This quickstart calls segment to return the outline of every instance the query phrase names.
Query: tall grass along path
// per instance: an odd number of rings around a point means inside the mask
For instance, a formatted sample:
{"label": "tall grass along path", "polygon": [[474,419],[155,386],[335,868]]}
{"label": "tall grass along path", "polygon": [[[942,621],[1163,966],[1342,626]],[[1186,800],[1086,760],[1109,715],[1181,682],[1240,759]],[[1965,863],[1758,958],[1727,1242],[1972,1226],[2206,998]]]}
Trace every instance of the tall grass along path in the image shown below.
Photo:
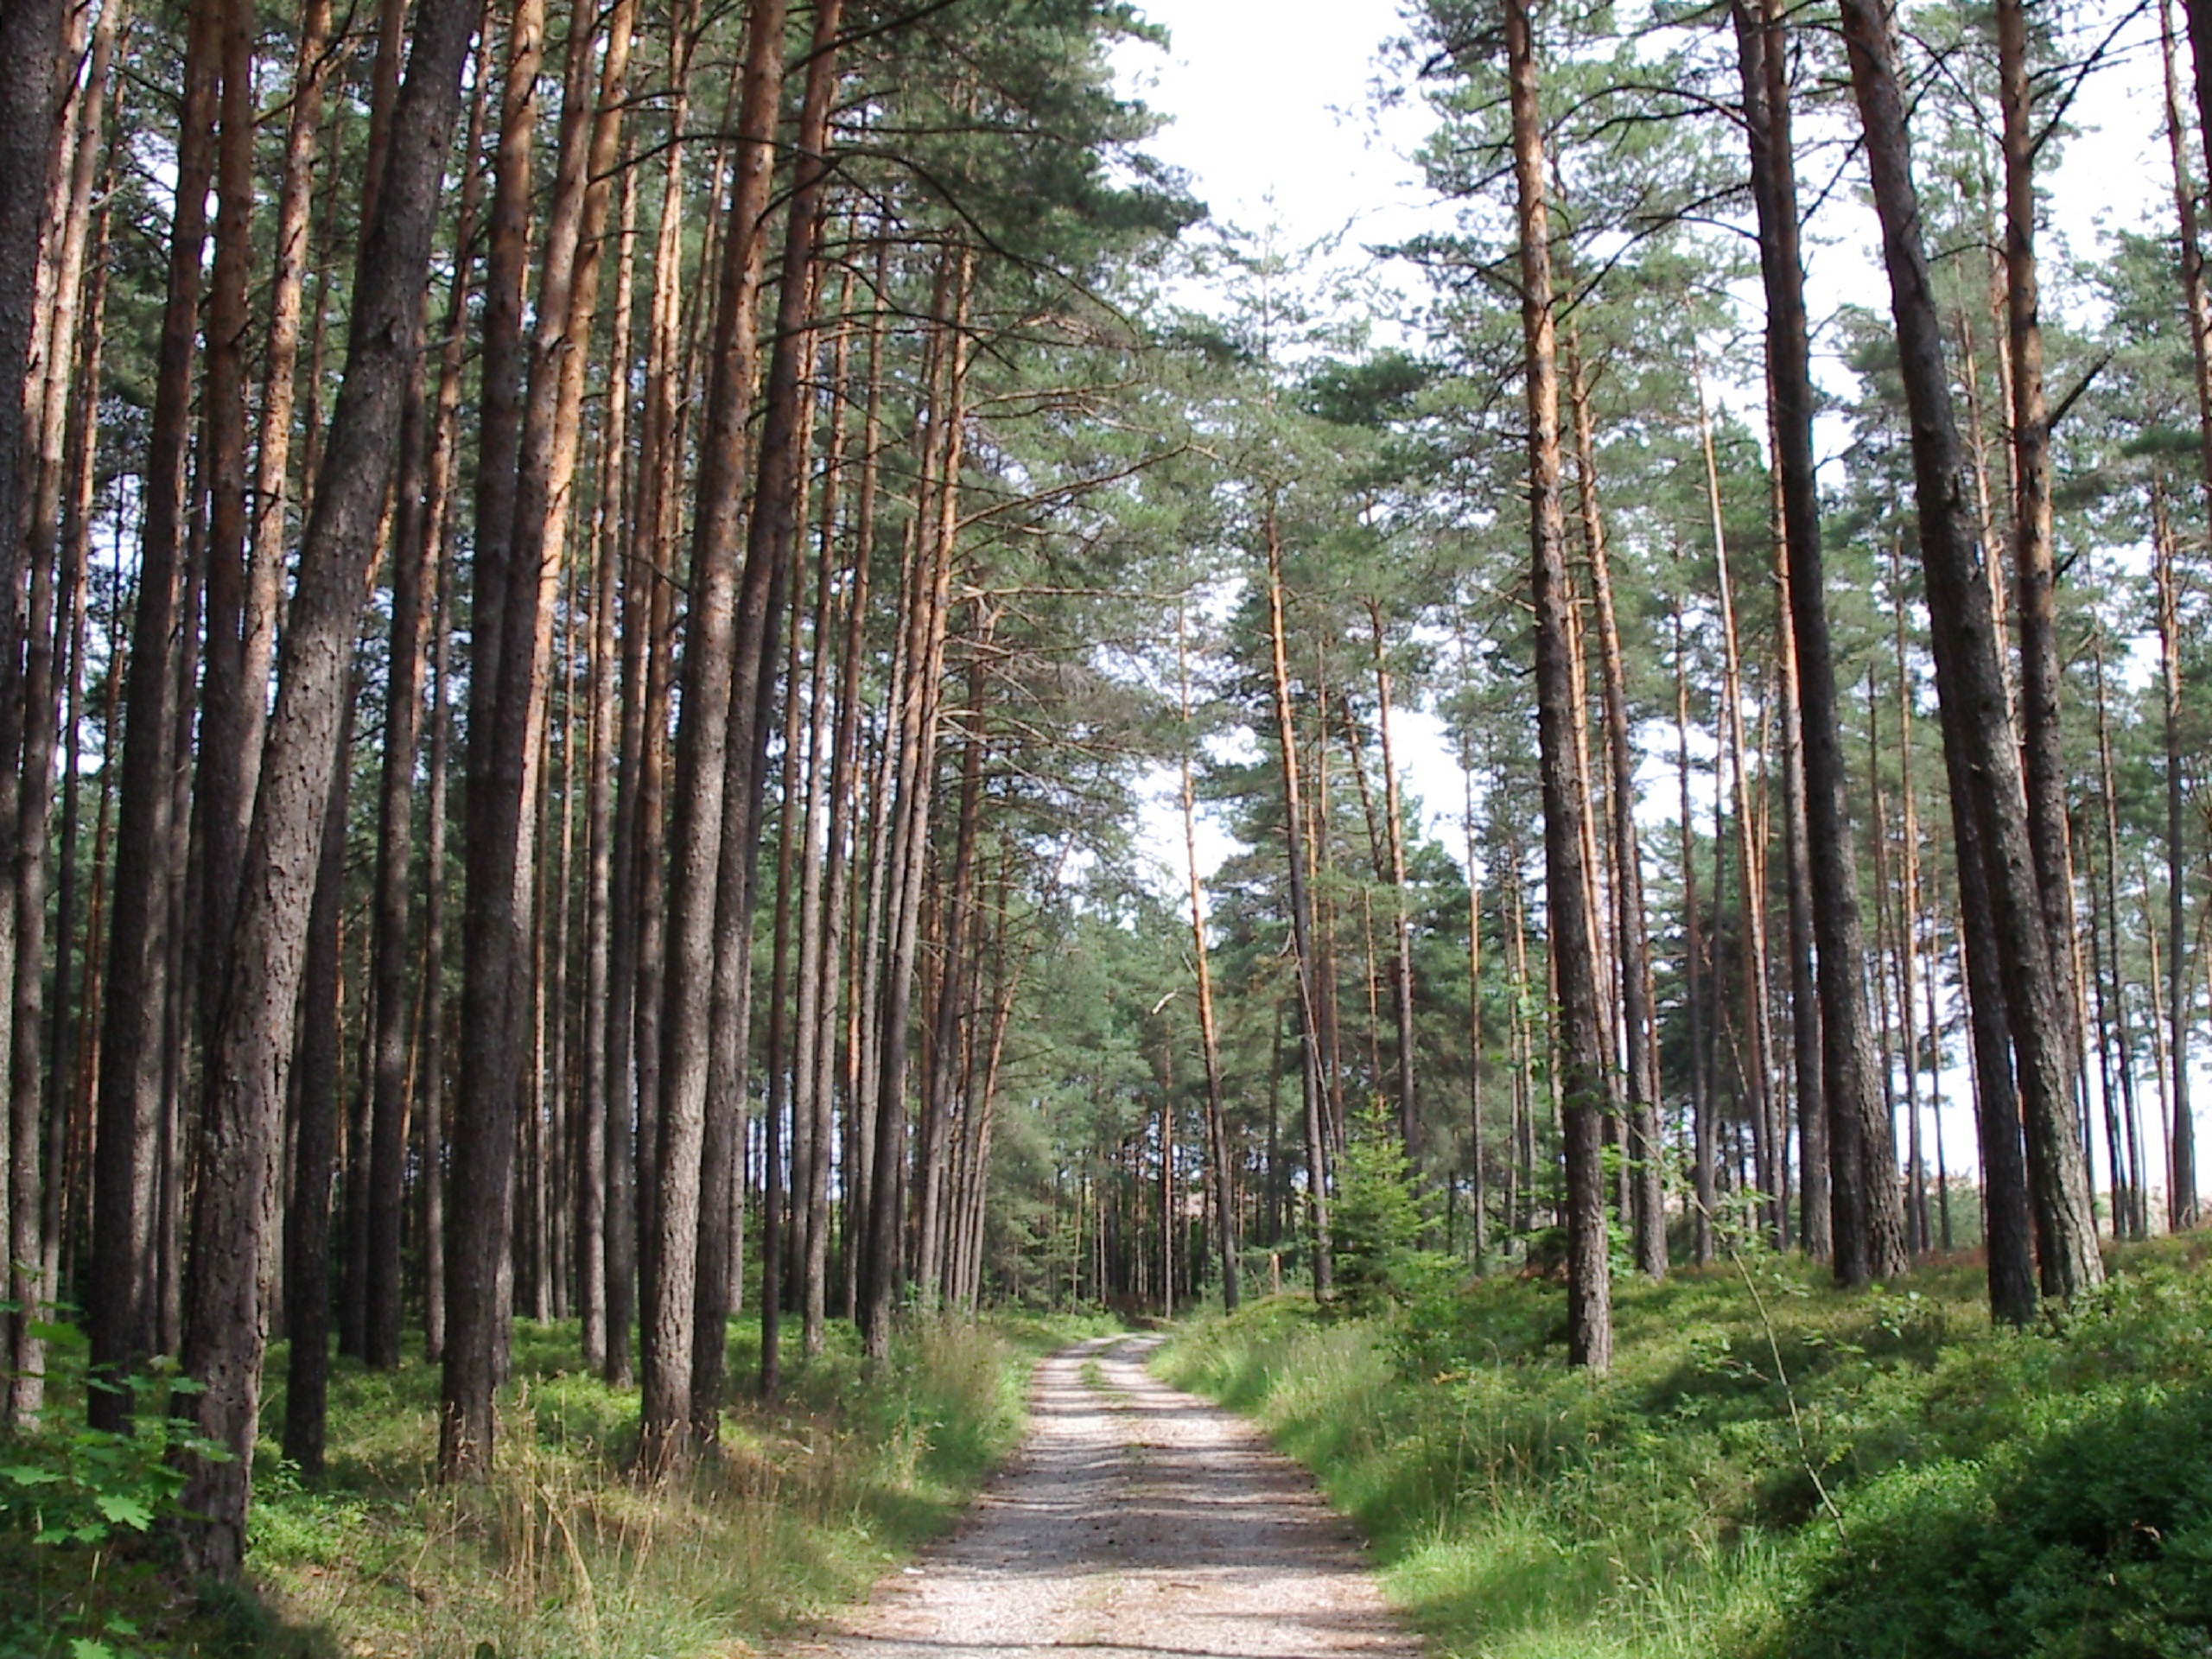
{"label": "tall grass along path", "polygon": [[1004,1659],[1075,1646],[1113,1656],[1173,1655],[1179,1659],[1323,1659],[1351,1655],[1414,1658],[1419,1649],[1390,1619],[1351,1529],[1320,1502],[1306,1477],[1235,1417],[1152,1380],[1142,1362],[1159,1338],[1096,1338],[1059,1351],[1038,1369],[1030,1440],[962,1529],[805,1647],[848,1659],[939,1659],[969,1654]]}

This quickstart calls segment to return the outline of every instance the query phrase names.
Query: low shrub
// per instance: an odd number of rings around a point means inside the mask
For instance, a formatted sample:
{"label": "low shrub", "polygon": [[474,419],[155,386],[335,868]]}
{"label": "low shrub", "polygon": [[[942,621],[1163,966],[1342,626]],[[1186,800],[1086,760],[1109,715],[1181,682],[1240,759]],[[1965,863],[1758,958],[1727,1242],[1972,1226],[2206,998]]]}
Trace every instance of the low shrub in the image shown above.
{"label": "low shrub", "polygon": [[1974,1267],[1931,1267],[1878,1293],[1846,1296],[1806,1264],[1768,1255],[1653,1283],[1616,1281],[1616,1369],[1599,1380],[1565,1367],[1560,1289],[1533,1278],[1463,1280],[1347,1319],[1289,1296],[1187,1324],[1160,1362],[1168,1376],[1258,1416],[1370,1533],[1399,1600],[1445,1656],[1581,1654],[1799,1656],[2212,1655],[2212,1382],[2204,1375],[2212,1278],[2189,1240],[2126,1250],[2107,1291],[2024,1332],[1990,1329]]}

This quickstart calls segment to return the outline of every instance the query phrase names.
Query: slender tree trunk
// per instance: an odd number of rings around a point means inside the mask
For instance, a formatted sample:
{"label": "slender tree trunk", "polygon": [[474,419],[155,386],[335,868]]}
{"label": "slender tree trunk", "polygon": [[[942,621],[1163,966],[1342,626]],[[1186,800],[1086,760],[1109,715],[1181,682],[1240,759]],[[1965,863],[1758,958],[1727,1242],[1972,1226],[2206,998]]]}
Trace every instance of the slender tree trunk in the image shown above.
{"label": "slender tree trunk", "polygon": [[1793,1061],[1800,1140],[1800,1236],[1806,1254],[1815,1261],[1833,1261],[1834,1240],[1828,1154],[1828,1123],[1822,1071],[1821,1012],[1818,996],[1801,682],[1790,616],[1795,597],[1789,575],[1784,516],[1778,512],[1777,588],[1781,622],[1777,642],[1781,712]]}
{"label": "slender tree trunk", "polygon": [[1922,916],[1919,833],[1911,759],[1911,711],[1909,683],[1899,672],[1899,766],[1901,862],[1898,918],[1896,934],[1900,1020],[1904,1042],[1906,1100],[1912,1124],[1909,1156],[1914,1221],[1923,1252],[1934,1249],[1923,1154],[1918,1080],[1920,1046],[1914,1002],[1917,939]]}
{"label": "slender tree trunk", "polygon": [[421,1235],[423,1256],[424,1358],[440,1363],[444,1355],[447,1319],[446,1273],[446,1029],[444,918],[447,908],[447,864],[451,706],[449,665],[454,541],[449,524],[441,528],[442,543],[438,599],[431,645],[431,702],[423,875],[423,976],[417,1028],[421,1034],[415,1114],[421,1125]]}
{"label": "slender tree trunk", "polygon": [[931,502],[936,521],[918,542],[906,653],[909,684],[899,718],[898,783],[891,847],[894,864],[887,934],[887,969],[880,1019],[880,1056],[875,1092],[875,1132],[868,1234],[869,1262],[861,1313],[864,1347],[870,1359],[880,1363],[887,1354],[893,1304],[904,1270],[903,1197],[906,1168],[906,1075],[916,943],[935,773],[940,691],[949,613],[960,474],[964,453],[964,394],[969,346],[967,327],[974,264],[973,250],[948,251],[950,326],[943,328],[944,392],[933,401],[929,443],[937,455],[934,496],[925,487],[918,499]]}
{"label": "slender tree trunk", "polygon": [[[683,144],[671,140],[664,156],[641,410],[639,485],[621,596],[621,680],[618,796],[614,811],[611,892],[616,896],[608,947],[609,993],[606,1012],[606,1380],[624,1387],[632,1380],[632,1337],[639,1278],[642,1213],[648,1192],[637,1180],[653,1154],[658,1098],[658,988],[660,963],[658,861],[661,831],[659,749],[665,712],[662,643],[670,598],[677,397],[683,190]],[[688,22],[675,29],[670,45],[674,133],[680,136],[688,113]]]}
{"label": "slender tree trunk", "polygon": [[2122,948],[2117,882],[2120,859],[2118,806],[2107,694],[2104,634],[2101,626],[2094,635],[2103,863],[2104,911],[2107,938],[2111,948],[2114,1065],[2120,1084],[2127,1166],[2134,1174],[2128,1222],[2130,1237],[2148,1236],[2147,1178],[2142,1148],[2134,1065],[2135,1052]]}
{"label": "slender tree trunk", "polygon": [[581,1116],[576,1136],[575,1266],[583,1361],[595,1374],[606,1371],[609,1351],[607,1245],[612,1185],[610,1114],[628,1106],[610,1065],[610,1053],[614,879],[614,760],[619,741],[617,601],[626,510],[635,510],[636,496],[626,487],[638,188],[634,156],[625,156],[614,296],[593,543],[586,780],[586,855]]}
{"label": "slender tree trunk", "polygon": [[[37,416],[27,454],[34,460],[24,556],[29,582],[21,664],[22,763],[14,832],[12,1036],[6,1049],[11,1099],[9,1160],[10,1405],[17,1421],[32,1422],[43,1401],[44,1346],[34,1327],[50,1316],[54,1285],[50,1264],[62,1162],[51,1155],[49,1130],[42,1118],[49,1105],[45,947],[49,833],[62,694],[57,662],[71,648],[82,590],[80,549],[86,523],[80,489],[69,493],[68,568],[56,573],[65,485],[87,475],[96,410],[99,319],[92,315],[85,353],[77,343],[92,212],[90,200],[103,146],[104,108],[120,8],[103,8],[82,84],[65,100],[53,216],[44,264],[52,272],[51,297],[31,371]],[[54,1022],[58,1033],[67,1019],[69,906],[67,893],[56,925]],[[72,397],[71,377],[89,359],[92,374],[80,395]],[[18,591],[11,582],[1,593],[12,616]],[[104,302],[104,276],[92,283],[92,303]],[[52,1054],[51,1076],[60,1076],[58,1042]],[[11,652],[0,673],[17,671]],[[105,245],[107,219],[103,207],[99,231]]]}
{"label": "slender tree trunk", "polygon": [[1999,655],[1990,588],[1972,522],[1910,165],[1909,141],[1887,20],[1878,0],[1844,0],[1844,29],[1891,284],[1904,381],[1911,417],[1923,556],[1956,818],[1971,817],[1980,835],[2006,1003],[2018,1060],[2031,1191],[2035,1196],[2046,1288],[2064,1299],[2101,1282],[2079,1144],[2074,1128],[2063,995],[2037,887],[2020,765]]}
{"label": "slender tree trunk", "polygon": [[[83,1115],[76,1062],[80,1046],[94,1029],[96,980],[89,944],[98,937],[96,912],[81,935],[77,932],[80,803],[79,761],[90,603],[89,573],[109,263],[109,235],[119,141],[110,138],[95,230],[79,358],[64,449],[68,481],[63,501],[62,615],[57,626],[58,649],[66,649],[60,826],[53,1004],[47,1089],[48,1133],[40,1304],[57,1303],[78,1256],[72,1224],[81,1212],[79,1128]],[[35,1366],[28,1328],[17,1345],[19,1404],[35,1390],[43,1398],[43,1354]],[[73,957],[85,947],[86,969],[81,998],[72,1001]],[[103,775],[97,818],[96,848],[107,823],[107,792]],[[109,662],[111,701],[123,667],[112,645]]]}
{"label": "slender tree trunk", "polygon": [[1768,316],[1769,386],[1790,583],[1789,624],[1796,649],[1822,1044],[1821,1087],[1827,1115],[1834,1270],[1840,1283],[1853,1284],[1895,1272],[1898,1219],[1884,1167],[1890,1157],[1889,1137],[1876,1117],[1877,1065],[1864,991],[1864,947],[1826,594],[1813,440],[1814,398],[1791,137],[1783,9],[1774,0],[1734,6]]}
{"label": "slender tree trunk", "polygon": [[524,425],[527,235],[544,15],[543,0],[515,0],[509,18],[482,311],[481,393],[476,487],[463,851],[465,881],[462,999],[452,1173],[454,1192],[472,1197],[451,1211],[447,1246],[448,1329],[442,1369],[439,1470],[443,1479],[476,1477],[489,1470],[493,1452],[493,1395],[505,1350],[508,1256],[516,1151],[526,1060],[518,993],[528,958],[527,788],[534,738],[527,684],[535,634],[536,569],[518,577],[516,564],[518,470]]}
{"label": "slender tree trunk", "polygon": [[[2018,710],[2026,797],[2027,828],[2043,916],[2055,967],[2067,986],[2075,932],[2065,791],[2067,773],[2059,715],[2062,674],[2056,609],[2056,570],[2052,540],[2051,466],[2035,236],[2035,161],[2040,144],[2028,55],[2027,20],[2021,0],[1995,0],[2005,191],[2005,293],[2009,346],[2015,577],[2020,669]],[[2072,1098],[2082,1047],[2078,999],[2060,992],[2062,1084]],[[2089,1206],[2088,1250],[2094,1255],[2094,1205]],[[2062,1281],[2045,1287],[2063,1292]]]}
{"label": "slender tree trunk", "polygon": [[[296,1126],[291,1191],[285,1211],[284,1322],[289,1345],[282,1448],[309,1483],[320,1480],[324,1466],[330,1353],[331,1193],[342,1082],[340,1061],[345,836],[350,767],[334,768],[308,921],[295,1055],[292,1093]],[[351,699],[340,715],[340,747],[350,740],[353,711]]]}
{"label": "slender tree trunk", "polygon": [[1675,676],[1680,854],[1685,919],[1684,979],[1689,1043],[1693,1149],[1693,1262],[1700,1266],[1710,1264],[1714,1254],[1717,1194],[1711,1101],[1705,1031],[1703,924],[1698,894],[1688,734],[1688,681],[1680,603],[1674,612],[1673,664]]}
{"label": "slender tree trunk", "polygon": [[1240,1306],[1241,1292],[1233,1191],[1228,1157],[1223,1080],[1202,882],[1198,864],[1192,759],[1192,702],[1184,608],[1178,605],[1177,642],[1180,708],[1184,740],[1179,757],[1180,796],[1199,1025],[1206,1084],[1207,1156],[1211,1174],[1217,1224],[1216,1243],[1222,1267],[1224,1306],[1232,1313]]}
{"label": "slender tree trunk", "polygon": [[1600,677],[1610,785],[1608,824],[1614,870],[1614,926],[1625,1049],[1634,1246],[1638,1267],[1649,1277],[1663,1278],[1668,1266],[1654,1003],[1643,882],[1641,844],[1633,811],[1638,797],[1624,664],[1606,543],[1598,503],[1593,422],[1579,346],[1571,333],[1567,373],[1577,462],[1577,484],[1590,563],[1592,594],[1599,650]]}
{"label": "slender tree trunk", "polygon": [[1611,1335],[1601,1150],[1605,1045],[1588,916],[1590,874],[1583,858],[1580,826],[1584,815],[1582,778],[1573,764],[1575,728],[1581,719],[1572,694],[1559,449],[1558,402],[1550,243],[1535,48],[1525,0],[1506,0],[1504,20],[1517,199],[1522,327],[1529,433],[1529,503],[1538,727],[1551,954],[1562,1012],[1561,1084],[1567,1170],[1568,1344],[1570,1363],[1602,1374],[1611,1364]]}
{"label": "slender tree trunk", "polygon": [[[839,671],[836,734],[831,758],[829,860],[824,898],[825,972],[835,972],[842,941],[849,932],[849,887],[860,853],[854,796],[860,760],[861,677],[874,550],[887,294],[889,239],[878,238],[870,321],[868,378],[862,425],[861,467],[855,515],[851,574]],[[817,1176],[823,1199],[810,1234],[804,1322],[805,1350],[810,1357],[820,1351],[827,1309],[828,1194],[825,1169]],[[857,1195],[865,1189],[857,1136],[848,1135],[844,1148],[842,1181],[846,1288],[853,1288]],[[861,1109],[859,1021],[868,952],[855,950],[849,1048],[847,1097],[856,1116]],[[824,995],[817,1138],[826,1144],[832,1087],[828,1068],[836,999]]]}
{"label": "slender tree trunk", "polygon": [[1745,960],[1744,1032],[1749,1046],[1745,1065],[1758,1184],[1770,1230],[1778,1246],[1787,1241],[1781,1192],[1786,1148],[1780,1142],[1772,1092],[1772,1049],[1769,1014],[1765,868],[1752,798],[1743,712],[1744,686],[1714,448],[1700,367],[1694,362],[1697,387],[1699,429],[1711,516],[1724,652],[1722,734],[1735,795],[1739,869],[1744,892]]}
{"label": "slender tree trunk", "polygon": [[391,569],[392,615],[385,706],[376,865],[372,887],[368,1044],[370,1076],[367,1144],[351,1147],[357,1182],[365,1178],[365,1271],[361,1287],[362,1357],[372,1369],[390,1369],[398,1364],[401,1321],[400,1242],[407,1136],[407,1014],[415,777],[419,758],[425,661],[436,582],[436,530],[423,512],[429,436],[419,358],[402,406]]}
{"label": "slender tree trunk", "polygon": [[302,541],[245,868],[232,971],[202,1093],[200,1174],[193,1216],[195,1248],[184,1370],[206,1387],[196,1404],[199,1431],[231,1452],[232,1462],[195,1461],[183,1497],[184,1511],[199,1516],[185,1535],[188,1565],[226,1578],[239,1567],[257,1411],[283,1096],[282,1061],[292,1021],[352,656],[380,512],[391,476],[398,406],[421,337],[421,311],[443,162],[458,111],[461,67],[476,12],[467,0],[421,0],[388,168],[364,235],[355,284],[347,365],[315,505]]}
{"label": "slender tree trunk", "polygon": [[1306,861],[1304,817],[1296,734],[1287,671],[1281,547],[1271,498],[1265,520],[1273,694],[1284,797],[1288,891],[1304,1091],[1308,1216],[1312,1233],[1314,1291],[1318,1298],[1329,1295],[1332,1278],[1329,1230],[1324,1099],[1320,1075],[1319,1005]]}
{"label": "slender tree trunk", "polygon": [[677,1468],[689,1459],[701,1187],[718,886],[727,788],[746,789],[755,736],[753,702],[769,635],[770,560],[738,559],[746,426],[757,345],[753,314],[760,270],[759,225],[766,207],[773,154],[770,146],[783,78],[784,0],[761,0],[750,15],[741,106],[735,191],[730,201],[699,474],[677,770],[666,963],[669,986],[660,1091],[653,1242],[645,1296],[641,1460],[653,1471]]}
{"label": "slender tree trunk", "polygon": [[[35,455],[28,421],[39,365],[33,357],[40,317],[36,295],[48,209],[48,188],[55,157],[55,112],[65,95],[66,76],[75,67],[64,60],[69,7],[60,0],[26,0],[0,13],[0,663],[11,681],[23,642],[17,597],[24,578],[23,548],[17,534],[35,481],[26,464]],[[0,982],[13,982],[12,915],[0,920]],[[12,764],[19,730],[9,728],[4,759]],[[0,683],[0,703],[13,703],[16,687]],[[12,722],[20,714],[9,711],[0,720]]]}
{"label": "slender tree trunk", "polygon": [[[194,10],[188,35],[166,299],[158,349],[142,512],[142,540],[118,810],[111,930],[105,983],[93,1179],[93,1236],[87,1295],[91,1364],[106,1377],[134,1376],[155,1341],[155,1246],[165,1010],[169,998],[168,888],[181,592],[193,361],[218,92],[217,8]],[[87,1393],[87,1414],[95,1427],[120,1430],[131,1409],[129,1392],[99,1387]]]}
{"label": "slender tree trunk", "polygon": [[[796,1148],[791,1207],[791,1302],[804,1313],[817,1230],[827,1226],[828,1179],[833,1146],[827,1124],[829,1043],[824,1004],[835,1005],[835,967],[825,960],[823,900],[827,863],[835,854],[823,844],[830,784],[830,672],[836,626],[835,551],[840,477],[846,431],[844,397],[849,334],[841,321],[829,354],[829,427],[825,441],[819,525],[815,550],[815,594],[804,722],[804,783],[800,845],[804,867],[799,899],[792,1097],[792,1129]],[[836,308],[841,318],[849,312],[852,278],[847,271]],[[798,696],[795,675],[786,696]]]}
{"label": "slender tree trunk", "polygon": [[2180,662],[2180,584],[2174,533],[2159,497],[2154,499],[2154,582],[2159,652],[2167,875],[2166,955],[2169,1070],[2168,1227],[2174,1232],[2195,1228],[2198,1219],[2193,1115],[2190,1099],[2189,1043],[2192,995],[2187,934],[2188,868],[2185,834]]}
{"label": "slender tree trunk", "polygon": [[194,967],[193,1030],[203,1041],[216,1014],[213,999],[220,985],[234,915],[255,784],[245,744],[257,731],[267,685],[246,683],[243,628],[246,606],[248,505],[246,334],[248,331],[247,288],[255,190],[253,170],[255,101],[252,84],[255,17],[251,0],[218,0],[221,84],[216,175],[219,205],[206,324],[203,412],[208,445],[200,462],[208,494],[202,689],[194,803],[199,936],[189,946]]}
{"label": "slender tree trunk", "polygon": [[1391,678],[1386,653],[1379,602],[1370,601],[1368,607],[1376,657],[1378,702],[1377,728],[1383,775],[1384,829],[1389,854],[1389,875],[1392,890],[1393,1001],[1401,1137],[1417,1171],[1419,1125],[1415,1080],[1414,974],[1412,929],[1408,899],[1407,868],[1402,817],[1393,737]]}
{"label": "slender tree trunk", "polygon": [[979,616],[970,652],[953,866],[944,902],[944,944],[934,1018],[934,1040],[917,1164],[917,1280],[926,1304],[940,1302],[944,1268],[946,1176],[964,990],[963,957],[974,902],[976,847],[982,796],[982,766],[988,741],[983,715],[985,656],[990,646],[993,619]]}

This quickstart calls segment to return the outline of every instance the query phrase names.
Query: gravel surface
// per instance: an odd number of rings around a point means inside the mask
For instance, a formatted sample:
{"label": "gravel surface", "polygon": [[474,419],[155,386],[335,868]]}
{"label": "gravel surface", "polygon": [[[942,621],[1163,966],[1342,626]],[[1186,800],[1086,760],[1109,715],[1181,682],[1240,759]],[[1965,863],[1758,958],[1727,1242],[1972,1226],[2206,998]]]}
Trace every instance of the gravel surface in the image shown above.
{"label": "gravel surface", "polygon": [[1037,1370],[1031,1439],[956,1534],[880,1586],[869,1602],[788,1651],[835,1654],[842,1659],[945,1659],[962,1655],[1017,1656],[1071,1648],[1188,1659],[1328,1659],[1354,1655],[1416,1659],[1418,1648],[1389,1618],[1350,1529],[1317,1497],[1307,1478],[1237,1418],[1150,1378],[1143,1361],[1159,1337],[1119,1337],[1087,1341],[1046,1359]]}

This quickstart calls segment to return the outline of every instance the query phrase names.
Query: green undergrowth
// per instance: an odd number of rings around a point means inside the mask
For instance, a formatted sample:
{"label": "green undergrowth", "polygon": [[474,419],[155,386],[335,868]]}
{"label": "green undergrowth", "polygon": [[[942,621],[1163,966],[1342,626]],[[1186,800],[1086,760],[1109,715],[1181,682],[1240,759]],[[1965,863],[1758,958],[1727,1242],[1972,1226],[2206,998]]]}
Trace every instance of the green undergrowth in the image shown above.
{"label": "green undergrowth", "polygon": [[55,1606],[79,1610],[75,1625],[0,1641],[0,1658],[106,1659],[71,1645],[84,1634],[104,1634],[115,1659],[162,1654],[338,1659],[338,1656],[517,1659],[668,1659],[748,1653],[763,1637],[861,1593],[882,1570],[946,1526],[1023,1433],[1027,1378],[1035,1357],[1104,1324],[996,1316],[915,1327],[899,1340],[887,1366],[867,1375],[849,1326],[833,1325],[829,1351],[808,1362],[787,1337],[785,1393],[774,1408],[752,1400],[758,1328],[734,1326],[728,1355],[735,1402],[721,1418],[720,1452],[686,1479],[649,1484],[630,1474],[639,1398],[582,1370],[574,1324],[516,1327],[512,1383],[500,1395],[498,1471],[482,1484],[441,1488],[434,1479],[439,1369],[414,1357],[394,1372],[373,1373],[341,1359],[331,1379],[328,1466],[312,1486],[279,1458],[286,1350],[272,1349],[243,1586],[196,1594],[176,1580],[159,1525],[108,1556],[105,1585],[87,1578],[93,1551],[0,1540],[48,1575]]}
{"label": "green undergrowth", "polygon": [[1384,1309],[1355,1319],[1289,1295],[1189,1322],[1156,1362],[1164,1376],[1257,1417],[1371,1535],[1397,1604],[1450,1659],[1733,1655],[1746,1659],[2041,1656],[2047,1659],[2171,1659],[2212,1655],[2212,1283],[2205,1240],[2187,1238],[2122,1250],[2107,1290],[2023,1332],[1991,1330],[1977,1266],[1935,1266],[1870,1294],[1841,1294],[1807,1264],[1767,1257],[1651,1283],[1616,1279],[1614,1371],[1595,1381],[1564,1365],[1564,1292],[1522,1277],[1422,1283]]}

